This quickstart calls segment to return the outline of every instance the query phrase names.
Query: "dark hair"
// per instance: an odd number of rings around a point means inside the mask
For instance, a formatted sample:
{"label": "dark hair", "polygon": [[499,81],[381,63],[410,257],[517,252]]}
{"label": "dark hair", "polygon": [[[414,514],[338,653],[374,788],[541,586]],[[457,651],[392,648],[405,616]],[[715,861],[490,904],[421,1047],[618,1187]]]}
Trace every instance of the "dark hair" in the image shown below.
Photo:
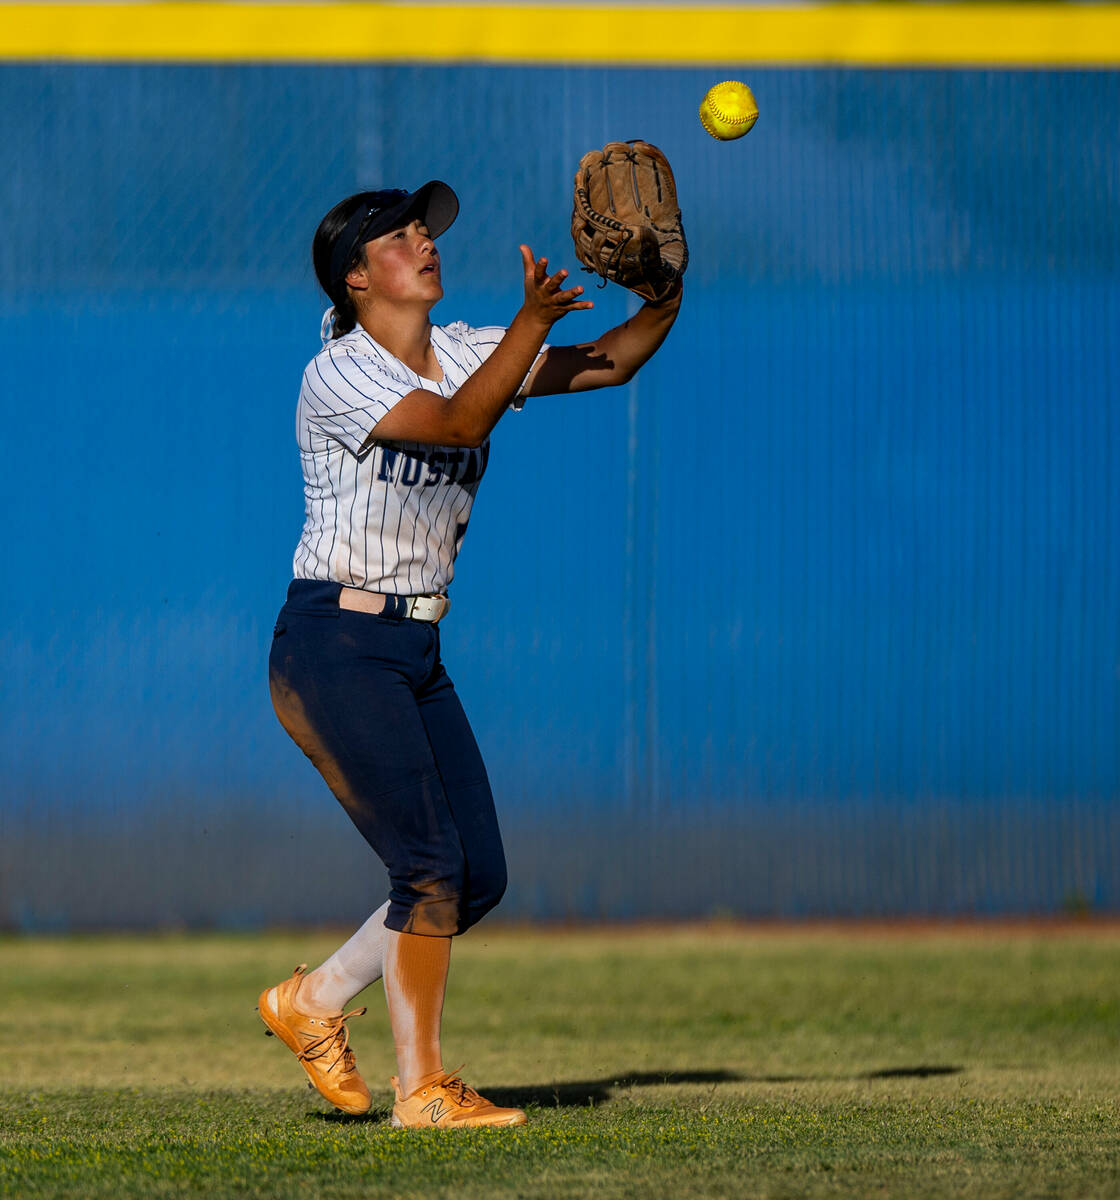
{"label": "dark hair", "polygon": [[[337,338],[352,331],[358,323],[356,310],[344,279],[331,283],[331,263],[335,244],[351,218],[361,208],[369,205],[370,192],[361,192],[349,197],[332,207],[320,222],[313,239],[312,254],[314,269],[320,285],[334,306],[335,316],[332,337]],[[360,244],[347,268],[347,273],[352,266],[365,262],[365,246]]]}

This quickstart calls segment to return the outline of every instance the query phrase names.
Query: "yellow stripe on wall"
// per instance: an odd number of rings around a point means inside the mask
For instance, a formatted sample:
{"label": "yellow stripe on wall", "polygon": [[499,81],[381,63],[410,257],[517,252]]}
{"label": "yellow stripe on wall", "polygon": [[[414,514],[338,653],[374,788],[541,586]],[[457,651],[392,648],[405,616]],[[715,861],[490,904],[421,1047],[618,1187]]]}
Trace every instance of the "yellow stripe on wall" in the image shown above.
{"label": "yellow stripe on wall", "polygon": [[0,60],[387,62],[479,61],[486,62],[662,64],[826,64],[896,66],[1120,66],[1120,5],[956,5],[850,4],[800,8],[520,6],[381,3],[264,4],[157,3],[126,4],[0,4]]}

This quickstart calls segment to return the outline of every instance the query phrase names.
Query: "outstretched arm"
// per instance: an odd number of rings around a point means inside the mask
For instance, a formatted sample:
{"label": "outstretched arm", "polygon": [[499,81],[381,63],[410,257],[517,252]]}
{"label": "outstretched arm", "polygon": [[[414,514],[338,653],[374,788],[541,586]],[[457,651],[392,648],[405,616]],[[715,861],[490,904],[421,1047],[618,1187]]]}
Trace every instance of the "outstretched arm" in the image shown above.
{"label": "outstretched arm", "polygon": [[680,307],[683,289],[679,288],[661,303],[646,302],[634,316],[606,332],[593,342],[569,346],[551,346],[538,361],[524,391],[525,395],[535,396],[573,392],[617,385],[627,382],[661,345],[675,321]]}
{"label": "outstretched arm", "polygon": [[524,271],[525,301],[492,354],[450,398],[424,389],[417,389],[404,396],[373,428],[369,439],[383,441],[411,441],[434,445],[480,446],[508,408],[540,350],[553,324],[569,311],[593,308],[593,302],[580,299],[583,287],[562,288],[568,273],[565,269],[549,276],[547,258],[535,259],[528,245],[520,246]]}

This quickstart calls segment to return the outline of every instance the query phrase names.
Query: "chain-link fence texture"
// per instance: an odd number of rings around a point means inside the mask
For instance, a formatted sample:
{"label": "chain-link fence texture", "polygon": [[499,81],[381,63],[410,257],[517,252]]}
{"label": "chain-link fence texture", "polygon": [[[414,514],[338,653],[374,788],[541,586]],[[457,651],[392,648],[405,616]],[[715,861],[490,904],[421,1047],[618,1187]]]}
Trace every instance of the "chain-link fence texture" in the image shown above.
{"label": "chain-link fence texture", "polygon": [[[168,925],[223,926],[358,919],[384,898],[385,873],[271,713],[264,671],[273,621],[288,580],[303,509],[293,426],[299,373],[317,349],[322,306],[308,260],[311,233],[328,206],[358,188],[446,179],[461,195],[461,218],[441,241],[446,292],[434,319],[507,324],[520,304],[519,240],[570,267],[570,181],[581,153],[610,139],[644,136],[674,163],[693,256],[682,314],[666,346],[627,388],[535,401],[500,424],[454,583],[442,647],[488,762],[510,853],[509,918],[1016,913],[1120,909],[1120,81],[1112,71],[764,69],[733,62],[710,70],[348,65],[7,65],[0,68],[0,313],[5,429],[0,926],[17,929]],[[733,145],[709,140],[695,117],[701,95],[718,78],[747,78],[763,110],[755,131]],[[566,318],[553,340],[584,341],[627,315],[626,294],[592,290],[596,311]]]}

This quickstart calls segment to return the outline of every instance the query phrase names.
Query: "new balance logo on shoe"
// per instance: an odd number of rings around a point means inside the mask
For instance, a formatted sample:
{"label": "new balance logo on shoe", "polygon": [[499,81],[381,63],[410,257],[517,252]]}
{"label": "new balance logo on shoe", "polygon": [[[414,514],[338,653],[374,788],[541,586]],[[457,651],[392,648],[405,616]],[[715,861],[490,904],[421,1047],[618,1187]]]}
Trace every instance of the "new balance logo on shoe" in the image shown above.
{"label": "new balance logo on shoe", "polygon": [[421,1108],[420,1112],[423,1113],[431,1112],[431,1120],[433,1124],[437,1123],[440,1119],[447,1115],[450,1109],[446,1107],[440,1098],[436,1098],[431,1102]]}

